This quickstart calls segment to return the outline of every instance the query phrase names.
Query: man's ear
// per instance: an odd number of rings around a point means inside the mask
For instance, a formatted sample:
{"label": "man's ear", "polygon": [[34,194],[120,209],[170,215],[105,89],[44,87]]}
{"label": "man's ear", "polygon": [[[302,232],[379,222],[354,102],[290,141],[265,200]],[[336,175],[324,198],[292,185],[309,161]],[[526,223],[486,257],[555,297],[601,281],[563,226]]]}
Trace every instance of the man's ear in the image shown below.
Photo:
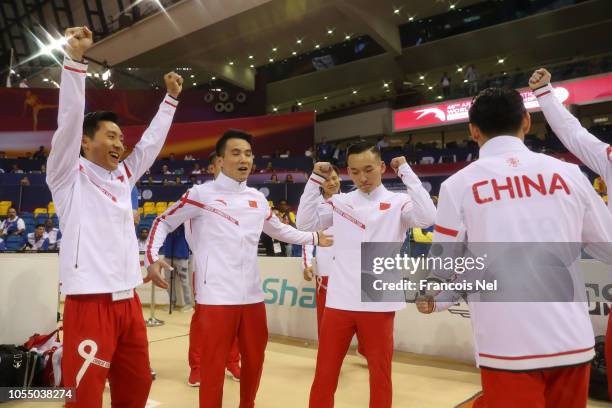
{"label": "man's ear", "polygon": [[486,138],[478,127],[479,126],[473,125],[471,122],[469,125],[470,134],[472,139],[473,140],[480,146],[481,146],[486,142],[487,138]]}
{"label": "man's ear", "polygon": [[386,165],[384,161],[382,159],[381,162],[381,174],[384,174],[386,170]]}
{"label": "man's ear", "polygon": [[531,126],[531,117],[529,112],[525,112],[522,123],[522,130],[523,134],[528,134],[530,130]]}

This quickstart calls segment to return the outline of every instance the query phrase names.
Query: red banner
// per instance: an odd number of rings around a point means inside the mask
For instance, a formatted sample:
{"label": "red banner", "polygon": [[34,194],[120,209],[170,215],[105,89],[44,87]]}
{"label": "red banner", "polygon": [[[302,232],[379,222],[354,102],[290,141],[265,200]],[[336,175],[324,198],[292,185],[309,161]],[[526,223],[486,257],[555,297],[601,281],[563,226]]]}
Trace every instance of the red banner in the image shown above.
{"label": "red banner", "polygon": [[[445,103],[429,105],[406,109],[397,110],[392,113],[393,131],[398,132],[464,122],[468,122],[468,113],[472,102],[472,98],[466,98]],[[612,73],[599,76],[569,81],[555,84],[555,95],[565,104],[585,104],[599,102],[612,99]],[[533,93],[528,88],[519,90],[522,96],[526,108],[530,111],[539,110],[539,105]]]}
{"label": "red banner", "polygon": [[[213,151],[217,139],[227,130],[231,128],[242,130],[254,135],[254,151],[257,156],[278,152],[283,153],[289,149],[292,156],[303,156],[306,149],[314,144],[314,112],[301,112],[281,115],[272,115],[213,121],[185,123],[174,123],[171,128],[166,142],[161,153],[162,157],[174,153],[177,159],[181,159],[187,154],[191,154],[199,159],[206,159],[209,153]],[[36,151],[40,145],[49,150],[53,131],[32,132],[0,132],[0,151],[5,151],[11,156],[22,155]],[[126,146],[131,149],[139,140],[146,126],[123,126],[122,130],[125,136]]]}

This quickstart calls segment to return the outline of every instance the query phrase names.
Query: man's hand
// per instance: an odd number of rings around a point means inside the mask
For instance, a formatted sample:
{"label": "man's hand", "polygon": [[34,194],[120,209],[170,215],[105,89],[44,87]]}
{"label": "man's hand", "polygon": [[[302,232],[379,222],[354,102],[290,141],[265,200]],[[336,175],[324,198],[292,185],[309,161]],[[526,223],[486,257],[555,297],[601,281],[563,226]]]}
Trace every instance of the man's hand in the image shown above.
{"label": "man's hand", "polygon": [[327,179],[331,174],[333,169],[332,165],[328,162],[316,162],[314,166],[313,172]]}
{"label": "man's hand", "polygon": [[182,76],[179,75],[174,72],[170,72],[164,75],[164,79],[167,91],[168,94],[174,98],[178,98],[178,97],[182,90],[183,80]]}
{"label": "man's hand", "polygon": [[425,295],[427,296],[420,296],[416,299],[416,303],[417,309],[420,312],[424,314],[431,314],[433,311],[435,306],[435,302],[433,297],[429,295]]}
{"label": "man's hand", "polygon": [[392,169],[397,173],[398,170],[400,166],[407,163],[405,156],[399,156],[401,157],[396,157],[392,159],[390,164]]}
{"label": "man's hand", "polygon": [[328,247],[333,245],[334,241],[333,242],[333,237],[334,236],[325,234],[324,231],[319,231],[318,234],[318,246],[324,247]]}
{"label": "man's hand", "polygon": [[161,259],[148,266],[147,270],[148,274],[144,279],[144,283],[151,281],[157,286],[166,290],[169,286],[167,282],[164,277],[163,270],[174,270],[168,263]]}
{"label": "man's hand", "polygon": [[93,44],[93,36],[91,31],[85,26],[81,27],[75,27],[66,29],[65,36],[67,43],[65,50],[70,58],[76,61],[82,61],[85,53]]}
{"label": "man's hand", "polygon": [[551,80],[551,73],[544,68],[540,68],[534,72],[529,80],[529,87],[533,90],[537,89],[549,84]]}
{"label": "man's hand", "polygon": [[305,269],[304,267],[303,273],[304,279],[307,281],[312,281],[314,275],[312,267],[306,267]]}

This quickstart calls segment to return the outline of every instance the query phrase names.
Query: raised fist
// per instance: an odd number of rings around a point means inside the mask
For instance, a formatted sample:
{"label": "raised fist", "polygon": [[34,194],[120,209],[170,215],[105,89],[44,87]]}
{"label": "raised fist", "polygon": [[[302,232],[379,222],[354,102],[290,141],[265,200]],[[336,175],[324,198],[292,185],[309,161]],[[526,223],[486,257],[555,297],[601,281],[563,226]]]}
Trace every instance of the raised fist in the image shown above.
{"label": "raised fist", "polygon": [[66,29],[65,33],[65,37],[67,41],[67,44],[65,48],[66,52],[70,58],[76,61],[82,61],[84,53],[93,45],[93,36],[91,31],[85,26],[81,27],[75,27]]}
{"label": "raised fist", "polygon": [[533,90],[540,88],[550,83],[551,79],[551,73],[544,68],[540,68],[534,72],[529,80],[529,87]]}
{"label": "raised fist", "polygon": [[164,75],[164,79],[167,91],[168,94],[176,99],[182,91],[183,80],[182,76],[179,75],[174,72],[170,72]]}
{"label": "raised fist", "polygon": [[392,159],[390,164],[392,169],[396,172],[397,172],[399,168],[402,164],[406,164],[407,162],[406,158],[404,156],[400,156]]}
{"label": "raised fist", "polygon": [[314,166],[313,172],[317,174],[326,178],[327,179],[331,174],[333,169],[332,165],[328,162],[317,162]]}
{"label": "raised fist", "polygon": [[427,296],[420,296],[416,299],[416,303],[417,309],[420,313],[427,314],[429,314],[433,312],[435,304],[434,298],[429,295],[425,295]]}

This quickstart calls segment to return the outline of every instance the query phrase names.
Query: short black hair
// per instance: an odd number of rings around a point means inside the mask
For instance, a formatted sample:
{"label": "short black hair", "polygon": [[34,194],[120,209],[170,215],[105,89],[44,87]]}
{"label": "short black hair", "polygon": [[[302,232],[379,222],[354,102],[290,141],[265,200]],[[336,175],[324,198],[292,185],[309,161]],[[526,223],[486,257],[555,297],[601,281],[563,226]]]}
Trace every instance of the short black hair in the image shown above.
{"label": "short black hair", "polygon": [[36,225],[35,228],[36,229],[41,228],[45,228],[45,225],[41,223],[40,223]]}
{"label": "short black hair", "polygon": [[149,232],[149,228],[145,227],[141,227],[143,228],[140,228],[139,232],[142,232],[146,230],[148,232]]}
{"label": "short black hair", "polygon": [[524,116],[526,111],[522,97],[516,90],[505,87],[503,88],[488,88],[482,91],[475,97],[469,110],[469,120],[471,124],[477,126],[483,133],[486,137],[493,137],[501,135],[514,135],[520,130]]}
{"label": "short black hair", "polygon": [[216,151],[214,151],[209,155],[208,160],[208,164],[213,164],[217,157],[217,155]]}
{"label": "short black hair", "polygon": [[361,141],[363,142],[358,142],[349,146],[347,152],[347,157],[346,155],[347,160],[351,155],[355,154],[359,154],[367,151],[371,151],[374,154],[379,158],[381,158],[381,153],[376,144],[365,141]]}
{"label": "short black hair", "polygon": [[118,115],[116,113],[109,111],[96,111],[94,112],[90,112],[85,115],[83,123],[83,134],[93,139],[95,133],[99,127],[99,122],[104,121],[109,121],[119,125]]}
{"label": "short black hair", "polygon": [[217,156],[222,157],[224,154],[225,148],[228,140],[233,139],[239,139],[244,140],[252,146],[252,142],[253,136],[243,131],[235,129],[229,129],[223,134],[216,144],[215,151]]}

